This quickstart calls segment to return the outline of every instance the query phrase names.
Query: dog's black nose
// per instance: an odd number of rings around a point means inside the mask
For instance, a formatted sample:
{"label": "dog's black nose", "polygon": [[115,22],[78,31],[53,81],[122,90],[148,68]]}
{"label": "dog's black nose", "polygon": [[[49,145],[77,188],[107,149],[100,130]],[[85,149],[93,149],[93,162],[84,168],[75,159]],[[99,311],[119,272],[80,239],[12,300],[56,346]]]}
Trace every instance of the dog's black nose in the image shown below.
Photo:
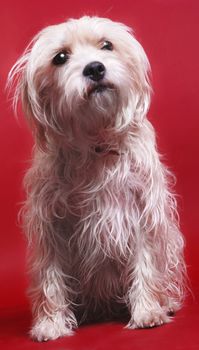
{"label": "dog's black nose", "polygon": [[83,75],[94,81],[98,81],[104,78],[105,72],[105,67],[101,62],[95,61],[86,65],[83,71]]}

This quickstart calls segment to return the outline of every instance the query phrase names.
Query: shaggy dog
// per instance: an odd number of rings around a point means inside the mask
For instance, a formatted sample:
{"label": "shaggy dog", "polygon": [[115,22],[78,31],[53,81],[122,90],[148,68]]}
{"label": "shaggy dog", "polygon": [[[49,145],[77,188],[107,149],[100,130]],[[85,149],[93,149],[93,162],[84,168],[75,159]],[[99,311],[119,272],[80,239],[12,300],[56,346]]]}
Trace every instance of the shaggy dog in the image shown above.
{"label": "shaggy dog", "polygon": [[[9,73],[8,84],[15,85],[14,104],[21,98],[24,110],[34,134],[35,142],[33,163],[25,178],[27,200],[23,209],[24,225],[30,248],[30,267],[31,281],[30,294],[34,319],[31,334],[32,338],[39,341],[48,340],[71,334],[79,322],[86,319],[113,317],[124,307],[129,312],[128,328],[154,327],[170,321],[170,314],[180,308],[183,299],[185,267],[183,256],[184,241],[178,227],[176,201],[169,187],[170,173],[161,162],[157,151],[154,130],[147,118],[151,89],[148,77],[150,66],[144,50],[126,26],[107,19],[95,17],[82,17],[43,29],[33,40]],[[78,311],[82,317],[78,322]]]}

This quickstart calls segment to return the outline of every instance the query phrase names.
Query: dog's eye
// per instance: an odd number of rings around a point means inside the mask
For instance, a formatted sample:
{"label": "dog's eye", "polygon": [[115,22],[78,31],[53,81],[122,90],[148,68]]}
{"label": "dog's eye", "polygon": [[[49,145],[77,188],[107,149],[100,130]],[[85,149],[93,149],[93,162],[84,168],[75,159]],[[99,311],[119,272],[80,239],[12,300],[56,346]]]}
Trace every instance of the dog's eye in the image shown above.
{"label": "dog's eye", "polygon": [[61,65],[63,64],[68,60],[69,56],[67,52],[66,51],[62,51],[58,53],[53,59],[52,63],[55,65]]}
{"label": "dog's eye", "polygon": [[104,41],[101,48],[103,50],[108,50],[112,51],[113,49],[113,44],[109,41]]}

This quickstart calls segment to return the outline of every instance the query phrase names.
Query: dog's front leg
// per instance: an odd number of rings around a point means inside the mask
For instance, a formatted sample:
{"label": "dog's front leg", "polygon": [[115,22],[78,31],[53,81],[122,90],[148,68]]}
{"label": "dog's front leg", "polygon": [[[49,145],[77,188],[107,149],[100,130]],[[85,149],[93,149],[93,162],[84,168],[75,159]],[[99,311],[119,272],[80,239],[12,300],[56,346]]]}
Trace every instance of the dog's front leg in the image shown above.
{"label": "dog's front leg", "polygon": [[164,295],[163,288],[163,275],[154,264],[153,245],[149,237],[145,237],[141,233],[135,250],[136,252],[134,258],[128,266],[128,275],[130,276],[131,284],[127,294],[127,305],[128,305],[131,317],[129,322],[126,328],[141,328],[157,326],[170,321],[167,311],[163,306]]}
{"label": "dog's front leg", "polygon": [[47,256],[43,256],[43,260],[41,263],[42,251],[39,255],[38,250],[34,258],[34,263],[32,266],[32,285],[30,289],[30,296],[32,300],[33,318],[34,316],[33,325],[30,334],[33,339],[39,341],[45,341],[72,334],[72,329],[76,327],[77,323],[74,315],[71,309],[71,305],[69,297],[71,291],[67,285],[67,281],[66,281],[63,273],[55,259],[51,259]]}

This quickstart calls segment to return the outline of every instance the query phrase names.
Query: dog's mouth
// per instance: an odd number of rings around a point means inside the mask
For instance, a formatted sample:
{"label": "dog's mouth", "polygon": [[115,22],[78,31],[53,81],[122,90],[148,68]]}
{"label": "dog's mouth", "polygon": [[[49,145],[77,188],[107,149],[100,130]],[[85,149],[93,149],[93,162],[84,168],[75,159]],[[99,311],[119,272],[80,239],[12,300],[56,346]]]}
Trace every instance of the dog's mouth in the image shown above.
{"label": "dog's mouth", "polygon": [[102,94],[104,92],[108,90],[113,90],[115,89],[113,84],[109,83],[97,83],[99,84],[92,85],[88,87],[86,95],[88,96],[86,97],[90,97],[92,95],[98,94]]}

